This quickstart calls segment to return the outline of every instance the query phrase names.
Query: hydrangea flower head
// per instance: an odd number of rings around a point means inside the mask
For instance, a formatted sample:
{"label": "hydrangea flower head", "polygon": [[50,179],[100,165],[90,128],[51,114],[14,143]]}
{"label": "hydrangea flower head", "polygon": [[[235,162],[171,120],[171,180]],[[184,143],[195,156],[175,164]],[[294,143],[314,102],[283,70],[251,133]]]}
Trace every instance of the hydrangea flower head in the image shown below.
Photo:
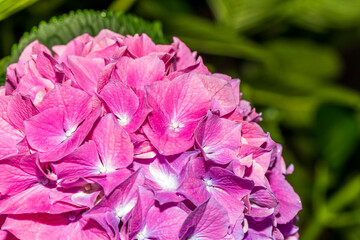
{"label": "hydrangea flower head", "polygon": [[292,171],[290,166],[287,170],[282,154],[282,147],[271,139],[258,124],[261,118],[239,92],[240,80],[222,74],[209,72],[200,57],[176,37],[171,45],[156,45],[147,35],[123,36],[104,29],[97,36],[81,35],[65,45],[52,47],[53,52],[36,40],[25,48],[18,61],[8,67],[6,84],[0,90],[0,166],[2,170],[0,177],[0,222],[2,239],[115,239],[134,240],[157,239],[161,240],[186,239],[297,239],[296,215],[301,208],[300,199],[285,178]]}

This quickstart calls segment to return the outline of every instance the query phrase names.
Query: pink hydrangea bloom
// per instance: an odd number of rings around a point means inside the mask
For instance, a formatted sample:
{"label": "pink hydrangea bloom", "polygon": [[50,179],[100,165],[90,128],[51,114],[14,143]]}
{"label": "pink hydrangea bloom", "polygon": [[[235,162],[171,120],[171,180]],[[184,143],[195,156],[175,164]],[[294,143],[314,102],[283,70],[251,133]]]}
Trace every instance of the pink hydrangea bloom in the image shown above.
{"label": "pink hydrangea bloom", "polygon": [[219,73],[211,74],[198,56],[176,37],[171,45],[156,45],[147,35],[123,36],[104,29],[95,37],[85,34],[74,39],[66,45],[53,47],[54,54],[36,40],[25,48],[18,61],[8,67],[6,86],[0,88],[0,224],[0,239],[115,239],[134,240],[157,239],[162,240],[189,239],[297,239],[296,215],[301,208],[300,199],[285,178],[293,169],[287,169],[281,154],[282,148],[257,124],[262,118],[239,93],[240,80]]}

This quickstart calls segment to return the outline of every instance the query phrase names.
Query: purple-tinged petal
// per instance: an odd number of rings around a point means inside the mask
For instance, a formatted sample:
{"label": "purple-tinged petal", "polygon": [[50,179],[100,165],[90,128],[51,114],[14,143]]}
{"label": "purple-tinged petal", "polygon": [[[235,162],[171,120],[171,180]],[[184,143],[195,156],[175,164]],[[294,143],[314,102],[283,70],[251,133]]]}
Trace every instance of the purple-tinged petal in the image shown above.
{"label": "purple-tinged petal", "polygon": [[142,171],[138,171],[133,174],[126,180],[117,187],[108,197],[104,197],[99,203],[84,215],[95,220],[105,229],[111,229],[107,233],[113,232],[113,236],[118,236],[118,226],[120,221],[127,222],[134,207],[135,207],[138,197],[138,186],[144,185],[144,177]]}
{"label": "purple-tinged petal", "polygon": [[204,179],[206,183],[208,192],[209,191],[216,201],[220,203],[227,211],[229,216],[229,220],[232,225],[235,224],[236,220],[241,216],[245,206],[241,199],[250,193],[254,185],[255,184],[251,181],[240,178],[236,176],[231,172],[222,168],[218,167],[211,167],[207,175]]}
{"label": "purple-tinged petal", "polygon": [[263,239],[273,239],[272,233],[274,226],[273,228],[274,223],[271,216],[264,219],[262,219],[258,221],[256,219],[249,217],[246,218],[249,226],[247,233],[246,232],[244,240]]}
{"label": "purple-tinged petal", "polygon": [[211,198],[199,206],[192,212],[188,216],[184,222],[180,230],[178,235],[180,240],[191,239],[202,239],[206,240],[217,239],[223,239],[227,235],[228,227],[230,226],[228,217],[227,212],[223,207],[212,198]]}
{"label": "purple-tinged petal", "polygon": [[209,112],[207,118],[200,122],[198,127],[195,132],[195,138],[203,153],[205,159],[210,159],[217,163],[226,164],[232,160],[236,159],[237,155],[241,142],[240,143],[241,133],[241,124],[233,122],[229,120],[220,118],[220,117]]}
{"label": "purple-tinged petal", "polygon": [[178,239],[178,233],[180,229],[182,224],[186,218],[187,214],[180,208],[176,206],[172,206],[162,209],[156,206],[152,206],[149,210],[147,214],[145,223],[142,229],[137,233],[136,238],[139,239],[147,239],[170,240],[174,240]]}
{"label": "purple-tinged petal", "polygon": [[251,193],[249,199],[252,204],[255,204],[260,207],[269,208],[275,208],[279,203],[274,194],[269,190],[263,187],[260,187],[256,186]]}
{"label": "purple-tinged petal", "polygon": [[138,200],[135,206],[131,217],[128,223],[129,230],[128,233],[130,239],[133,239],[136,235],[138,233],[142,230],[145,225],[148,211],[154,204],[155,203],[154,196],[153,192],[149,190],[142,186],[138,186]]}
{"label": "purple-tinged petal", "polygon": [[290,184],[286,180],[284,175],[277,172],[269,173],[268,177],[271,188],[274,193],[280,204],[280,208],[279,212],[276,216],[276,219],[279,224],[285,224],[292,220],[302,208],[302,204],[300,198],[295,192]]}
{"label": "purple-tinged petal", "polygon": [[188,163],[185,171],[185,175],[184,180],[182,184],[179,188],[178,191],[191,201],[196,205],[199,205],[206,201],[211,195],[207,189],[204,177],[206,176],[206,170],[205,161],[200,158],[194,158]]}

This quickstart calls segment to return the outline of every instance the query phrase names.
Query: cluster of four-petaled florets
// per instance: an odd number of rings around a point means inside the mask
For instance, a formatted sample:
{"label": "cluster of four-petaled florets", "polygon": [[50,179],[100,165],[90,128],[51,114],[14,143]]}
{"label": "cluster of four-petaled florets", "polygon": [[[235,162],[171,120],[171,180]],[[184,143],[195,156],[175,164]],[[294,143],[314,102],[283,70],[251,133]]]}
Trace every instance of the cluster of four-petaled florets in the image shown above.
{"label": "cluster of four-petaled florets", "polygon": [[284,239],[297,238],[297,228],[292,224],[301,206],[299,198],[284,177],[292,170],[286,168],[281,153],[281,146],[272,141],[269,134],[264,133],[257,123],[261,118],[239,94],[240,81],[221,74],[211,74],[199,58],[175,37],[172,45],[155,45],[147,35],[123,36],[103,29],[95,38],[85,34],[74,39],[65,46],[53,46],[54,57],[46,47],[35,41],[25,48],[18,62],[8,67],[6,84],[0,94],[0,212],[1,236],[17,239],[191,239]]}

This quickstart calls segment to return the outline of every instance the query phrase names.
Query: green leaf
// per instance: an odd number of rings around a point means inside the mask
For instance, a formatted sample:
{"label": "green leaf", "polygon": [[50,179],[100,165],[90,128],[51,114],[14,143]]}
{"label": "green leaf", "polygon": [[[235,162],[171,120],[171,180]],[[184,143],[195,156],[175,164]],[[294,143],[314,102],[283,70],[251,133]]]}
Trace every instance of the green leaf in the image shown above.
{"label": "green leaf", "polygon": [[38,0],[0,0],[0,21],[4,19],[14,13],[23,9],[32,4],[36,2]]}
{"label": "green leaf", "polygon": [[30,33],[25,33],[17,45],[13,45],[10,63],[17,62],[19,56],[23,50],[28,44],[37,39],[41,43],[50,48],[55,45],[65,44],[76,37],[84,33],[88,33],[91,35],[96,35],[101,29],[108,29],[124,35],[128,34],[133,35],[136,33],[147,33],[156,43],[164,43],[165,41],[162,31],[161,24],[158,22],[150,23],[140,18],[131,15],[127,15],[120,13],[116,13],[108,11],[78,10],[78,11],[63,15],[59,17],[54,17],[47,23],[42,21],[39,26],[32,29]]}

